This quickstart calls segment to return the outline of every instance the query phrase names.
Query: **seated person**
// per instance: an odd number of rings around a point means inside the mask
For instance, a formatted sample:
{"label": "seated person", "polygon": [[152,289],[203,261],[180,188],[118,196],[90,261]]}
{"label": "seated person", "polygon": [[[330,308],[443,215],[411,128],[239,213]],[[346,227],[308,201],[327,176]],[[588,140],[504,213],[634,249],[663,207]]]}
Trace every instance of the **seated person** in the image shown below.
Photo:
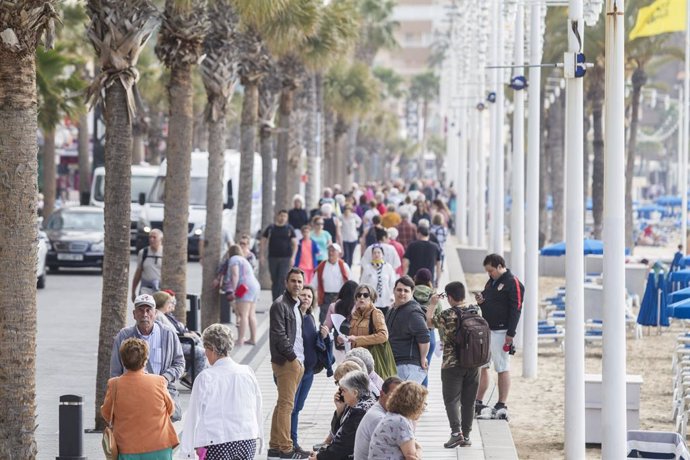
{"label": "seated person", "polygon": [[[341,421],[347,410],[347,406],[341,397],[340,388],[335,392],[334,399],[334,403],[336,408],[331,423],[331,429],[327,437],[321,446],[328,446],[333,440],[334,435],[340,427]],[[341,378],[342,378],[348,373],[354,371],[362,371],[363,369],[356,363],[352,361],[345,361],[336,367],[334,374],[334,379],[337,386]]]}
{"label": "seated person", "polygon": [[193,380],[191,370],[192,358],[195,364],[194,377],[208,366],[205,351],[199,335],[191,331],[173,315],[176,304],[176,300],[172,291],[157,291],[153,296],[156,304],[156,308],[159,313],[156,317],[156,321],[174,330],[181,336],[190,338],[195,341],[194,356],[192,356],[192,347],[190,343],[182,342],[182,348],[186,363],[185,368],[186,374],[181,378],[180,382],[191,389]]}

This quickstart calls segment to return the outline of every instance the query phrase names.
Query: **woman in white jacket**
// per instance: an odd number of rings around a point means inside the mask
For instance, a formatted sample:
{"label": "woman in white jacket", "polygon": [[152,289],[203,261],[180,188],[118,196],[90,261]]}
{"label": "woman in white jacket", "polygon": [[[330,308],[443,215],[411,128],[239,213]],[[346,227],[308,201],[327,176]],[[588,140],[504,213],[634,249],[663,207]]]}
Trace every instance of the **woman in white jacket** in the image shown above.
{"label": "woman in white jacket", "polygon": [[377,295],[377,299],[374,305],[378,308],[386,308],[392,303],[393,295],[393,290],[396,279],[396,275],[392,265],[384,260],[383,248],[379,244],[372,247],[372,261],[363,265],[362,270],[362,274],[360,280],[360,284],[367,284],[375,288]]}
{"label": "woman in white jacket", "polygon": [[205,452],[205,460],[218,460],[231,458],[254,459],[256,453],[261,451],[263,442],[262,398],[259,385],[252,369],[248,366],[238,364],[230,358],[229,354],[233,347],[233,341],[230,329],[226,325],[214,324],[204,330],[202,337],[207,358],[211,366],[199,374],[194,383],[182,434],[180,453],[183,458],[196,458],[194,449]]}

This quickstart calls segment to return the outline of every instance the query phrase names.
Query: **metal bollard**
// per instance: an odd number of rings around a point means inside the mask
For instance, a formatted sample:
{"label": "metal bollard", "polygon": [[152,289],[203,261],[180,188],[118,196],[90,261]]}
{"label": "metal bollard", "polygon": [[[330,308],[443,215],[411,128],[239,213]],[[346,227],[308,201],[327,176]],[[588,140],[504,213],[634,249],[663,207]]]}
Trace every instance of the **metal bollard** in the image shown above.
{"label": "metal bollard", "polygon": [[232,323],[231,303],[226,298],[225,294],[220,294],[220,323],[227,324]]}
{"label": "metal bollard", "polygon": [[59,401],[59,455],[55,460],[87,460],[83,453],[83,439],[82,435],[83,429],[82,417],[83,397],[76,395],[61,395]]}
{"label": "metal bollard", "polygon": [[187,294],[186,299],[187,297],[189,307],[186,313],[187,326],[190,331],[195,331],[200,332],[200,299],[198,295],[194,294]]}

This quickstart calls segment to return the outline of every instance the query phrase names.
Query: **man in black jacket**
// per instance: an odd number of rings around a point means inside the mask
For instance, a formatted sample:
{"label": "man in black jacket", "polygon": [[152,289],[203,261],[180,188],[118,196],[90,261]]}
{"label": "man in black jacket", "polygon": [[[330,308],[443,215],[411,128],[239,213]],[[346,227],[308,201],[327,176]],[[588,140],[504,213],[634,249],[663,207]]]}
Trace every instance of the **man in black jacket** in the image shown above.
{"label": "man in black jacket", "polygon": [[[488,280],[483,291],[474,295],[481,308],[483,316],[487,321],[491,330],[490,348],[491,354],[491,360],[498,375],[498,401],[491,410],[491,418],[507,418],[507,407],[506,403],[510,387],[509,361],[510,353],[514,349],[513,342],[521,312],[522,304],[524,297],[524,285],[506,267],[504,258],[497,254],[489,254],[483,261],[484,267],[489,276]],[[484,409],[483,398],[489,385],[489,363],[481,371],[480,382],[475,405],[475,411],[479,414]]]}
{"label": "man in black jacket", "polygon": [[268,455],[268,460],[287,459],[297,459],[308,458],[308,453],[295,450],[291,438],[291,415],[294,405],[295,394],[304,372],[304,346],[302,336],[302,316],[299,306],[299,295],[304,285],[304,273],[298,268],[293,268],[287,272],[286,289],[282,296],[278,297],[270,307],[269,320],[269,340],[272,368],[278,391],[278,399],[273,412]]}

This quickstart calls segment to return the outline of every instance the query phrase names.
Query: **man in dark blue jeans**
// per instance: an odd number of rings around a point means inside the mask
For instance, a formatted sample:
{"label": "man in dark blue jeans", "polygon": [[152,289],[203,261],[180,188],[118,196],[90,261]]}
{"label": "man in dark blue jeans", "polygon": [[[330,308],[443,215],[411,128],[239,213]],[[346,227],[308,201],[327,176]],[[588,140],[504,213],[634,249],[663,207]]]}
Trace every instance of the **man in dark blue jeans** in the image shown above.
{"label": "man in dark blue jeans", "polygon": [[285,210],[280,210],[277,214],[275,224],[268,226],[262,234],[261,243],[261,256],[263,261],[267,261],[271,278],[272,286],[272,299],[274,300],[282,294],[285,284],[287,273],[294,264],[297,247],[297,241],[295,232],[292,226],[288,224],[288,212]]}

